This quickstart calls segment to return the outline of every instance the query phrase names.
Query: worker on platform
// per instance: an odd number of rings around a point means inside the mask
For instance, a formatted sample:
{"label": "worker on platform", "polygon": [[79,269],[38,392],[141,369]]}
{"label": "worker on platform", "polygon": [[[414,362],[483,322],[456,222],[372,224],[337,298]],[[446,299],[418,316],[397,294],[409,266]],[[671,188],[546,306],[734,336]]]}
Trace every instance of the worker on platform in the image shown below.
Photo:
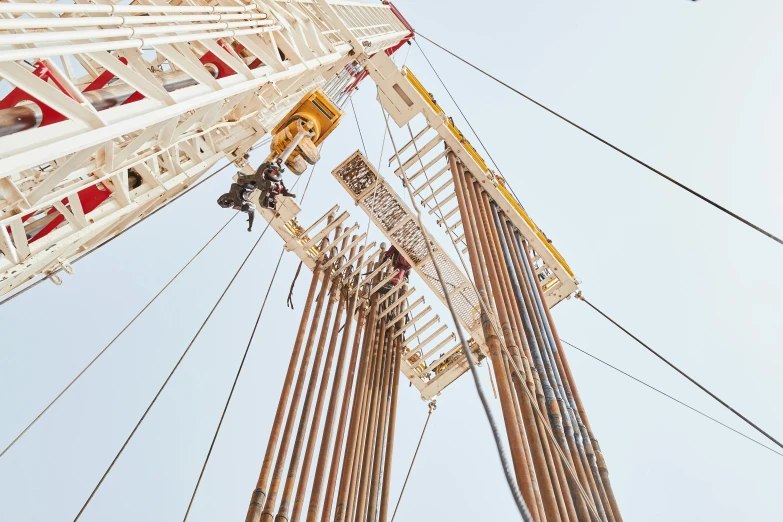
{"label": "worker on platform", "polygon": [[276,210],[277,204],[277,195],[295,198],[295,194],[289,192],[282,181],[282,167],[272,162],[266,162],[261,164],[255,173],[249,176],[238,172],[236,183],[232,183],[230,191],[219,198],[217,203],[223,208],[231,208],[247,213],[249,226],[248,231],[252,229],[255,208],[250,200],[252,193],[257,189],[261,191],[263,195],[259,196],[259,204],[264,208]]}
{"label": "worker on platform", "polygon": [[403,281],[409,277],[411,266],[396,248],[393,244],[384,254],[383,258],[384,260],[391,259],[391,270],[396,272],[394,276],[384,286],[381,290],[382,293],[386,293]]}

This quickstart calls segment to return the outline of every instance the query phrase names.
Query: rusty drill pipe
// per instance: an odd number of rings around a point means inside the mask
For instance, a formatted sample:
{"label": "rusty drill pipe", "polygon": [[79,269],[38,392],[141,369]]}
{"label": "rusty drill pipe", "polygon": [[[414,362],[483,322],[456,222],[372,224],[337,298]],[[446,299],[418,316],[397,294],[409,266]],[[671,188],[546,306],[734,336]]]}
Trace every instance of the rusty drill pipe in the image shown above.
{"label": "rusty drill pipe", "polygon": [[[563,382],[565,393],[569,405],[568,412],[569,424],[571,429],[570,439],[572,443],[570,447],[572,453],[571,456],[583,487],[587,491],[592,491],[591,485],[587,477],[589,473],[583,464],[583,459],[585,455],[584,448],[582,441],[582,435],[578,426],[577,416],[578,417],[577,407],[574,401],[566,375],[566,379]],[[538,290],[537,294],[540,298],[540,302],[548,319],[545,323],[547,327],[555,325],[551,321],[548,308],[543,303],[543,294],[540,287],[536,282],[532,261],[527,254],[527,250],[520,239],[519,231],[515,231],[515,241],[518,253],[521,252],[520,257],[522,260],[523,266],[526,270],[527,280],[533,284]],[[556,353],[555,360],[558,367],[558,373],[562,374],[562,368]],[[565,434],[569,435],[568,430]]]}
{"label": "rusty drill pipe", "polygon": [[[589,487],[576,451],[574,433],[571,421],[571,407],[564,389],[561,394],[565,399],[565,403],[561,405],[561,411],[566,412],[563,416],[565,435],[568,442],[567,447],[563,448],[577,474],[578,481],[586,491]],[[523,261],[518,250],[514,235],[510,227],[512,226],[508,221],[504,221],[504,230],[507,242],[510,246],[512,260],[520,281],[530,282],[527,271],[527,263]],[[574,480],[569,474],[567,478],[575,512],[576,520],[590,520],[590,514]],[[562,389],[562,384],[555,368],[555,374],[558,380],[558,384]],[[537,319],[542,319],[538,313]],[[534,292],[534,298],[538,295]]]}
{"label": "rusty drill pipe", "polygon": [[[357,368],[357,360],[362,347],[360,342],[366,320],[366,306],[362,305],[357,320],[357,328],[354,338],[346,385],[344,390],[334,447],[329,472],[320,519],[321,522],[330,522],[337,484],[338,473],[340,472],[340,463],[344,445],[347,446],[348,442],[346,435],[349,424],[348,413],[351,408],[356,409],[357,405],[352,402],[354,383],[361,368]],[[351,472],[350,470],[343,468],[343,474]]]}
{"label": "rusty drill pipe", "polygon": [[[340,347],[337,363],[335,376],[324,425],[323,434],[306,518],[306,522],[316,522],[319,509],[320,493],[329,456],[334,418],[339,407],[339,393],[345,368],[348,346],[353,330],[353,318],[357,301],[357,294],[351,292],[347,307],[347,316]],[[341,443],[344,433],[346,416],[341,411],[337,424],[337,433],[335,441],[335,450],[332,456],[332,467],[335,471],[334,478],[330,473],[327,479],[326,494],[324,501],[324,512],[330,511],[337,469],[335,465],[339,460]],[[355,342],[348,368],[349,375],[344,392],[343,409],[347,413],[347,405],[352,384],[358,349],[358,342]],[[356,325],[363,323],[363,314],[361,310]],[[361,265],[363,258],[361,254],[355,266]],[[350,249],[349,259],[354,258],[354,249]],[[351,279],[358,280],[358,275]],[[358,249],[363,252],[363,246]],[[357,338],[359,330],[357,325]]]}
{"label": "rusty drill pipe", "polygon": [[[502,263],[499,259],[498,253],[499,249],[495,246],[488,214],[488,201],[484,201],[484,194],[481,188],[477,183],[472,182],[473,190],[467,190],[473,196],[474,208],[480,209],[476,217],[481,221],[483,234],[478,236],[482,239],[483,250],[490,253],[491,262],[487,263],[493,290],[496,296],[495,300],[507,351],[510,357],[518,361],[517,367],[522,367],[522,359],[518,347],[515,343],[514,334],[506,302],[510,300],[507,295],[507,290],[502,280]],[[536,465],[535,469],[546,517],[547,522],[561,522],[558,500],[553,487],[553,480],[550,476],[546,452],[547,446],[543,436],[540,447],[530,447]],[[517,385],[523,385],[524,379],[521,375]],[[526,432],[531,433],[535,425]],[[516,393],[524,393],[521,389]]]}
{"label": "rusty drill pipe", "polygon": [[[397,337],[392,355],[394,363],[392,370],[392,379],[391,402],[389,414],[389,425],[387,437],[387,444],[384,469],[380,509],[380,517],[379,522],[386,522],[388,517],[389,499],[391,484],[392,462],[395,436],[397,405],[400,376],[400,372],[403,343],[402,337]],[[405,284],[400,291],[401,296],[406,289]],[[402,320],[398,322],[398,327],[403,324]]]}
{"label": "rusty drill pipe", "polygon": [[[333,276],[333,293],[339,294],[337,310],[332,328],[331,335],[321,376],[320,383],[304,455],[301,465],[300,475],[290,519],[293,522],[297,522],[304,504],[304,500],[309,479],[311,464],[317,438],[319,433],[320,419],[330,378],[337,341],[340,333],[339,328],[348,298],[347,288],[343,287],[339,276],[345,267],[340,266],[340,260],[335,260]],[[348,242],[347,235],[343,240],[339,251],[341,252],[345,249]],[[327,441],[332,432],[327,435],[325,430],[323,435]],[[331,254],[332,258],[338,253],[334,249]],[[329,325],[325,322],[321,328],[326,329]],[[314,371],[310,378],[318,374]],[[351,316],[346,318],[350,322]]]}
{"label": "rusty drill pipe", "polygon": [[[361,354],[355,389],[352,395],[350,416],[345,443],[345,452],[342,461],[334,511],[334,521],[341,521],[345,519],[348,497],[351,484],[355,481],[357,461],[356,453],[365,404],[365,392],[372,358],[371,347],[368,339],[370,333],[374,310],[370,309],[367,303],[363,303],[360,313],[365,317],[360,345],[361,349]],[[322,517],[322,522],[327,522],[330,518],[328,511],[324,510]],[[337,463],[333,463],[331,475],[336,476],[337,472]],[[343,407],[346,413],[348,404]],[[357,343],[359,342],[357,333]]]}
{"label": "rusty drill pipe", "polygon": [[[509,272],[497,253],[502,249],[490,222],[487,231],[490,244],[494,244],[495,250],[491,251],[495,258],[496,266],[500,267],[499,275],[501,280],[502,294],[506,308],[516,327],[512,330],[519,348],[508,355],[516,362],[510,378],[516,392],[520,406],[524,413],[523,419],[525,423],[529,450],[540,489],[552,490],[561,519],[565,522],[569,520],[568,506],[563,491],[568,489],[558,472],[558,461],[552,451],[544,423],[534,412],[536,405],[531,403],[525,389],[535,390],[535,396],[538,400],[537,405],[542,411],[546,410],[542,385],[537,371],[532,368],[530,362],[532,357],[519,310],[512,296],[515,292],[511,287]],[[481,210],[486,220],[490,215],[484,205]],[[482,193],[482,204],[487,194]],[[520,374],[517,370],[525,373]]]}
{"label": "rusty drill pipe", "polygon": [[[300,467],[303,447],[307,431],[307,427],[319,374],[329,332],[329,326],[334,310],[334,306],[339,298],[334,282],[331,290],[320,327],[320,333],[315,353],[305,396],[302,406],[299,422],[290,458],[282,497],[275,518],[275,522],[289,522],[289,508],[296,483],[297,471]],[[339,237],[342,228],[337,226],[335,237]],[[323,274],[331,280],[330,274]]]}
{"label": "rusty drill pipe", "polygon": [[356,508],[354,512],[356,518],[361,522],[365,519],[373,460],[368,457],[374,454],[378,423],[378,416],[381,390],[384,376],[383,372],[386,364],[385,343],[386,338],[385,331],[387,320],[383,317],[378,324],[378,335],[376,340],[377,354],[376,370],[369,405],[369,411],[363,451],[361,455],[363,459],[361,473],[359,478]]}
{"label": "rusty drill pipe", "polygon": [[[541,351],[543,338],[537,328],[537,323],[533,319],[529,296],[525,287],[519,277],[519,265],[518,260],[514,259],[509,248],[508,233],[500,219],[496,206],[492,201],[491,208],[496,228],[494,235],[498,240],[505,262],[507,281],[513,289],[513,293],[516,299],[518,316],[522,323],[523,330],[528,339],[528,347],[531,353],[535,357],[537,351]],[[570,492],[575,486],[572,479],[566,473],[558,453],[550,449],[546,431],[540,435],[546,440],[550,472],[556,479],[555,487],[563,520],[577,520],[576,509]],[[557,442],[567,456],[569,453],[564,430],[563,430],[560,412],[565,411],[562,402],[558,400],[556,390],[552,390],[550,383],[552,379],[550,368],[545,367],[546,372],[540,375],[546,398],[547,386],[550,386],[547,400],[548,410],[550,414],[550,425],[558,438]],[[557,402],[553,405],[552,396]]]}
{"label": "rusty drill pipe", "polygon": [[[519,248],[525,253],[524,258],[527,263],[528,275],[535,289],[546,319],[544,323],[553,342],[554,361],[560,373],[563,377],[563,385],[566,393],[570,400],[572,419],[576,440],[584,459],[590,464],[583,463],[584,472],[589,482],[594,483],[592,487],[597,487],[598,491],[593,490],[594,499],[597,493],[604,502],[595,501],[596,504],[605,504],[606,510],[614,518],[615,522],[622,522],[622,518],[611,488],[603,483],[608,483],[608,473],[599,450],[595,451],[592,446],[593,442],[597,443],[589,427],[589,423],[585,426],[586,418],[577,390],[553,321],[548,307],[544,305],[543,291],[538,280],[534,275],[534,271],[529,252],[524,246],[517,230],[516,239]],[[595,465],[590,457],[591,453],[596,461]]]}
{"label": "rusty drill pipe", "polygon": [[259,522],[266,498],[266,490],[277,444],[284,418],[298,361],[312,306],[313,299],[319,282],[319,272],[323,262],[323,258],[319,258],[313,270],[313,276],[301,318],[299,327],[274,419],[270,435],[256,487],[252,495],[245,522]]}
{"label": "rusty drill pipe", "polygon": [[310,328],[298,374],[291,403],[283,432],[283,437],[279,447],[272,476],[272,480],[261,517],[264,522],[271,522],[276,503],[276,498],[281,482],[291,437],[296,419],[300,400],[315,339],[318,329],[319,320],[331,283],[331,278],[325,273],[311,322]]}
{"label": "rusty drill pipe", "polygon": [[[570,393],[573,402],[572,407],[574,414],[583,420],[587,432],[596,452],[599,469],[614,517],[617,522],[622,522],[622,517],[609,481],[608,472],[597,440],[592,432],[577,390],[563,349],[548,307],[542,305],[547,320],[544,323],[551,338],[556,362],[563,377],[563,383],[567,393]],[[539,304],[544,302],[543,290],[537,278],[533,278],[539,299]],[[532,274],[532,260],[525,250],[529,269]],[[516,241],[520,241],[518,234]]]}
{"label": "rusty drill pipe", "polygon": [[[488,195],[484,193],[485,208],[491,212],[495,227],[491,232],[498,252],[502,253],[505,263],[501,265],[509,299],[516,303],[516,308],[512,303],[511,308],[515,310],[517,319],[525,338],[525,351],[541,362],[541,338],[531,321],[531,311],[529,307],[529,300],[515,270],[506,238],[495,203],[489,201]],[[551,447],[547,432],[542,424],[540,436],[543,443],[552,482],[563,522],[577,518],[572,498],[569,493],[570,489],[561,460],[556,450]],[[560,405],[557,401],[555,390],[551,386],[551,379],[545,365],[536,364],[545,398],[544,410],[549,412],[550,423],[561,444],[565,444],[565,436],[562,426]]]}
{"label": "rusty drill pipe", "polygon": [[376,441],[374,451],[373,466],[369,484],[368,514],[366,520],[373,520],[377,511],[380,476],[385,447],[386,433],[388,422],[388,405],[391,380],[391,370],[394,366],[393,355],[393,347],[394,343],[393,332],[385,332],[384,354],[383,377],[380,392],[378,414],[378,426],[375,433]]}
{"label": "rusty drill pipe", "polygon": [[523,448],[523,442],[515,414],[511,389],[503,367],[503,363],[498,335],[490,321],[487,312],[490,300],[486,288],[483,283],[482,266],[479,256],[480,249],[476,235],[480,235],[475,220],[475,216],[470,209],[472,199],[468,189],[466,176],[452,151],[448,156],[458,202],[464,226],[469,258],[479,299],[486,303],[486,308],[481,308],[481,320],[485,341],[488,347],[497,386],[506,430],[519,489],[534,520],[543,522],[534,491],[534,486]]}
{"label": "rusty drill pipe", "polygon": [[346,451],[346,457],[344,461],[337,504],[335,510],[335,522],[351,521],[356,499],[356,486],[359,481],[359,476],[361,468],[361,455],[360,448],[363,448],[364,436],[369,408],[372,384],[375,374],[377,352],[374,340],[377,332],[377,323],[376,319],[377,309],[377,296],[370,296],[369,307],[369,316],[364,335],[364,351],[366,363],[363,372],[363,378],[360,383],[359,394],[354,400],[356,406],[352,411],[352,422],[348,440],[353,443],[347,444]]}
{"label": "rusty drill pipe", "polygon": [[[321,416],[330,379],[331,371],[334,361],[334,357],[339,336],[339,331],[347,301],[347,289],[343,290],[338,287],[339,294],[339,300],[332,327],[331,335],[320,380],[320,384],[311,421],[310,429],[303,459],[301,465],[300,476],[290,518],[290,522],[298,522],[304,504],[312,460],[319,431]],[[323,438],[328,440],[330,434],[324,432]],[[325,323],[323,329],[327,329]],[[350,316],[346,319],[350,321]]]}

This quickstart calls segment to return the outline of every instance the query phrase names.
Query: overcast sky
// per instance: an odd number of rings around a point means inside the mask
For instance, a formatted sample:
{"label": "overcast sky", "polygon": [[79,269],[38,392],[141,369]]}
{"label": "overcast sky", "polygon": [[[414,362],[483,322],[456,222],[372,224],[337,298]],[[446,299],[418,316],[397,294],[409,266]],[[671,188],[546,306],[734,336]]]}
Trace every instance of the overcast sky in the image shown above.
{"label": "overcast sky", "polygon": [[[416,29],[663,171],[777,235],[783,235],[783,80],[781,20],[783,5],[774,0],[657,0],[434,2],[400,0],[396,4]],[[570,263],[590,300],[772,434],[783,437],[782,382],[783,247],[713,209],[422,41],[422,46],[528,210]],[[119,340],[97,365],[0,461],[0,521],[71,521],[260,233],[259,220],[252,235],[237,219]],[[214,202],[229,185],[229,169],[80,263],[60,287],[44,283],[0,309],[0,446],[5,446],[231,216]],[[692,521],[783,520],[783,459],[571,349],[566,350],[590,419],[604,452],[617,499],[626,521]],[[84,515],[82,521],[181,521],[283,242],[270,231]],[[295,292],[296,311],[284,305],[297,262],[291,253],[284,260],[190,518],[194,521],[242,520],[255,483],[310,275],[303,271]],[[517,520],[470,376],[466,376],[442,393],[396,520]],[[567,300],[553,310],[561,337],[751,436],[759,436],[577,300]],[[337,202],[363,223],[365,218],[328,172],[361,145],[352,113],[328,139],[305,202],[301,222],[309,223]],[[427,412],[414,388],[401,387],[392,495],[396,499]],[[367,79],[354,99],[371,160],[379,158],[383,124],[373,84]],[[464,131],[467,127],[414,45],[406,62]]]}

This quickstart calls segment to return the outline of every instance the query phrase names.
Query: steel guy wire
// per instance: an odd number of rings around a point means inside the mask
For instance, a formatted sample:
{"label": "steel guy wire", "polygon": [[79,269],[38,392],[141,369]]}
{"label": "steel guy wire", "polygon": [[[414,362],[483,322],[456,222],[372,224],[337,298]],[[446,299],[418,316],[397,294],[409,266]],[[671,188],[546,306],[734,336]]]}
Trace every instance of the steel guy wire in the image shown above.
{"label": "steel guy wire", "polygon": [[[268,223],[246,256],[228,284],[190,342],[164,382],[133,429],[95,487],[75,518],[74,522],[78,520],[94,496],[134,435],[184,359],[211,317],[249,259],[272,224]],[[292,187],[293,189],[301,178],[300,176]],[[302,197],[304,198],[305,192]]]}
{"label": "steel guy wire", "polygon": [[[425,243],[442,287],[445,299],[450,312],[473,377],[475,386],[489,423],[506,481],[521,517],[526,522],[532,522],[532,517],[517,485],[502,444],[501,436],[479,377],[476,365],[465,338],[447,288],[444,282],[440,268],[436,262],[430,239],[425,235]],[[393,137],[386,120],[386,126],[395,154],[401,172],[405,181],[406,188],[411,196],[412,204],[417,215],[418,224],[423,234],[426,234],[420,210],[412,194],[412,190],[403,169]]]}
{"label": "steel guy wire", "polygon": [[269,228],[269,222],[236,271],[218,299],[182,354],[142,415],[108,467],[76,516],[74,522],[79,519],[125,449],[167,385],[193,345],[222,300],[225,296],[242,269],[262,239]]}
{"label": "steel guy wire", "polygon": [[416,31],[417,35],[491,79],[553,115],[633,161],[666,180],[728,215],[778,243],[783,245],[783,240],[707,197],[692,189],[638,158],[590,131],[527,95],[445,48],[420,33]]}
{"label": "steel guy wire", "polygon": [[274,271],[250,336],[228,396],[206,456],[182,522],[187,520],[206,468],[212,453],[216,440],[218,436],[231,400],[255,335],[263,312],[276,277],[279,268],[286,249],[283,248]]}
{"label": "steel guy wire", "polygon": [[602,316],[635,341],[642,346],[659,359],[677,372],[712,398],[778,446],[783,448],[783,445],[775,438],[769,434],[738,411],[729,405],[708,389],[682,370],[638,338],[582,296],[581,292],[577,294],[577,298],[589,305],[595,311]]}
{"label": "steel guy wire", "polygon": [[122,329],[63,389],[16,437],[0,454],[0,459],[18,441],[24,436],[27,432],[82,376],[114,343],[158,298],[188,267],[212,242],[230,223],[238,214],[235,213],[188,261],[163,287]]}
{"label": "steel guy wire", "polygon": [[400,492],[391,520],[393,522],[395,518],[404,492],[409,479],[417,456],[425,434],[432,414],[435,408],[435,403],[431,400],[428,412],[418,443],[414,452],[410,466]]}
{"label": "steel guy wire", "polygon": [[559,340],[585,355],[620,373],[633,380],[664,396],[681,405],[731,431],[782,457],[783,454],[773,449],[735,429],[672,396],[613,365],[561,338]]}
{"label": "steel guy wire", "polygon": [[[69,383],[17,436],[0,454],[1,458],[69,389],[113,344],[182,273],[229,224],[238,214],[236,212],[207,242],[130,321]],[[186,193],[186,191],[157,209],[141,220],[135,223],[116,236],[78,258],[74,262],[99,248],[128,230]],[[192,187],[187,191],[191,190],[218,173],[232,163],[229,163]],[[309,178],[302,197],[306,194],[314,169],[311,169]],[[45,279],[44,278],[11,297],[12,298]],[[297,179],[291,189],[295,188],[301,178]]]}

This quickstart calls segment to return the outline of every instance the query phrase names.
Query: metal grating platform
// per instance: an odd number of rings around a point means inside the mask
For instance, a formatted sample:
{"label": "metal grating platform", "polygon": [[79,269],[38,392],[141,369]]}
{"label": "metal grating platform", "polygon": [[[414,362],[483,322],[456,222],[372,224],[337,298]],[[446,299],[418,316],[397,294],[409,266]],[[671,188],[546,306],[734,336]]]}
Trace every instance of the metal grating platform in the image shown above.
{"label": "metal grating platform", "polygon": [[361,152],[357,151],[331,172],[394,245],[407,259],[413,268],[436,295],[445,303],[445,297],[440,283],[437,278],[434,263],[437,263],[445,277],[450,296],[457,312],[461,324],[478,343],[483,345],[483,334],[478,314],[479,302],[474,290],[468,279],[437,243],[433,238],[429,237],[436,259],[431,258],[428,253],[425,235],[417,223],[414,214],[397,194],[377,172]]}

